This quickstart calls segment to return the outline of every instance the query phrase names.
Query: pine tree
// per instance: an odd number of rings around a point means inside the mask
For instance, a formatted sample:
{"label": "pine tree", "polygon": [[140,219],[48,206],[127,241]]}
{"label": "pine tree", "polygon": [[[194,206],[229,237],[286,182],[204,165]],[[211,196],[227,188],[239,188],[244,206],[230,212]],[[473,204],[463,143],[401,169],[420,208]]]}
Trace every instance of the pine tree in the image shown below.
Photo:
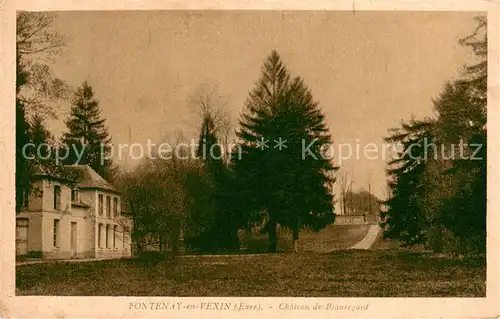
{"label": "pine tree", "polygon": [[388,209],[382,216],[386,221],[381,225],[385,228],[384,237],[396,239],[405,244],[416,244],[425,243],[427,221],[422,204],[422,198],[425,192],[424,173],[428,157],[434,156],[433,149],[426,146],[434,142],[432,131],[433,120],[421,121],[412,120],[408,123],[402,123],[402,129],[393,130],[393,134],[384,140],[389,143],[400,144],[402,148],[397,157],[389,163],[388,174],[391,180],[389,184],[391,191],[391,196],[385,203]]}
{"label": "pine tree", "polygon": [[292,78],[280,58],[277,52],[273,51],[263,65],[261,76],[246,102],[246,108],[240,120],[240,129],[237,134],[241,141],[237,153],[232,155],[240,198],[238,202],[245,207],[250,222],[255,221],[263,210],[269,217],[263,230],[269,234],[269,251],[276,251],[276,228],[278,224],[292,229],[294,246],[298,250],[298,239],[300,227],[308,227],[314,230],[322,229],[334,220],[333,195],[328,189],[334,181],[332,173],[337,169],[321,150],[323,144],[331,145],[330,136],[317,102],[313,101],[311,92],[300,77]]}
{"label": "pine tree", "polygon": [[189,175],[188,186],[191,204],[189,209],[188,228],[192,234],[189,241],[199,249],[203,251],[216,252],[220,250],[231,250],[238,247],[237,226],[230,205],[231,200],[230,196],[232,191],[230,186],[231,176],[229,169],[222,159],[222,149],[217,134],[217,127],[211,111],[204,112],[201,126],[197,154],[201,165],[200,170]]}
{"label": "pine tree", "polygon": [[477,26],[470,36],[463,38],[460,43],[471,48],[476,57],[476,61],[466,66],[461,78],[446,85],[442,93],[433,104],[438,115],[436,123],[436,135],[438,143],[450,146],[449,153],[454,155],[451,160],[440,160],[446,165],[430,174],[432,180],[436,180],[443,176],[442,183],[434,183],[434,187],[430,188],[428,196],[439,202],[433,215],[437,215],[437,219],[442,227],[459,243],[453,247],[456,253],[467,254],[473,252],[484,252],[486,248],[486,190],[487,114],[487,26],[485,17],[477,17]]}
{"label": "pine tree", "polygon": [[[101,110],[99,106],[99,102],[95,99],[92,87],[85,81],[75,94],[69,118],[65,122],[69,131],[64,134],[63,140],[65,144],[69,149],[69,156],[65,164],[75,164],[88,165],[104,178],[109,181],[112,181],[114,177],[114,169],[112,160],[108,158],[111,151],[110,146],[111,139],[105,125],[105,119],[101,118]],[[80,159],[78,154],[83,154]]]}
{"label": "pine tree", "polygon": [[218,229],[217,216],[219,214],[217,197],[219,176],[223,168],[223,164],[220,155],[220,148],[217,147],[217,138],[215,134],[215,123],[209,111],[202,114],[202,121],[196,155],[199,160],[198,164],[199,168],[189,173],[187,181],[188,199],[189,204],[186,231],[187,242],[190,244],[191,248],[196,248],[202,251],[208,251],[215,252],[218,247],[218,243],[219,239],[216,233]]}
{"label": "pine tree", "polygon": [[[486,140],[487,64],[487,43],[486,22],[485,18],[478,18],[478,26],[471,36],[464,38],[460,43],[471,47],[476,54],[479,62],[466,67],[462,78],[447,84],[434,104],[437,117],[427,121],[413,121],[408,124],[403,124],[401,129],[386,140],[390,142],[402,142],[403,151],[398,159],[391,162],[388,172],[392,178],[391,183],[392,195],[387,204],[385,236],[397,239],[407,244],[422,243],[435,251],[446,250],[462,254],[473,252],[484,252],[486,248]],[[424,144],[426,138],[428,145],[435,145],[436,149],[425,149]]]}
{"label": "pine tree", "polygon": [[46,128],[45,123],[42,117],[36,114],[31,120],[30,129],[30,135],[31,141],[34,145],[34,149],[36,153],[36,160],[42,164],[47,164],[51,162],[52,152],[51,147],[54,143],[53,137],[50,131]]}

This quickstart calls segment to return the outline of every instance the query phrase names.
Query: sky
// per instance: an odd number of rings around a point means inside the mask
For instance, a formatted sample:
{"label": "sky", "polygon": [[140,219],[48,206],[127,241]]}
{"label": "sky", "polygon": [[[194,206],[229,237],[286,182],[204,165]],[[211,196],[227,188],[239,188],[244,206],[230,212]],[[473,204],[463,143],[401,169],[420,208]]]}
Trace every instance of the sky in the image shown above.
{"label": "sky", "polygon": [[[129,143],[129,127],[131,132],[131,143],[161,142],[162,138],[181,131],[186,138],[196,138],[199,119],[189,101],[204,87],[216,87],[219,95],[223,97],[235,130],[246,98],[259,76],[262,63],[275,48],[293,76],[298,75],[304,79],[325,116],[336,150],[343,144],[350,145],[354,155],[336,162],[341,167],[336,176],[347,174],[353,179],[353,189],[367,189],[370,182],[372,193],[383,199],[387,183],[385,170],[388,157],[382,151],[383,138],[387,136],[390,128],[398,127],[401,120],[433,116],[432,100],[436,98],[446,82],[457,76],[464,64],[471,59],[470,52],[458,44],[459,39],[468,35],[474,29],[476,13],[454,12],[271,11],[108,11],[104,12],[62,12],[57,14],[54,27],[68,40],[66,46],[51,67],[55,75],[75,88],[86,80],[93,87],[114,144]],[[62,102],[57,108],[59,118],[48,123],[57,136],[64,128],[63,122],[69,111],[70,105]],[[367,143],[375,143],[379,151],[366,156],[361,152]],[[342,146],[342,156],[347,157],[347,146]],[[360,156],[355,155],[357,144],[361,151]]]}

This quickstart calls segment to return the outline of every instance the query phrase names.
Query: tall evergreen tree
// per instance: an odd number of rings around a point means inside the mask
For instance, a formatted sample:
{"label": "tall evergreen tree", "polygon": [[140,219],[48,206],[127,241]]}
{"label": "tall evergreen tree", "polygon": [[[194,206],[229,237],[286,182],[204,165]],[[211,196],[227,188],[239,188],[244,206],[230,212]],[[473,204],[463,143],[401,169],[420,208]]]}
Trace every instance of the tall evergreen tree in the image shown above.
{"label": "tall evergreen tree", "polygon": [[318,103],[314,101],[311,92],[300,77],[292,78],[275,50],[263,64],[261,76],[246,102],[246,108],[240,120],[240,130],[236,133],[241,142],[237,152],[231,156],[238,181],[239,204],[245,206],[250,221],[255,220],[261,211],[266,211],[268,218],[264,231],[269,234],[269,251],[276,251],[276,224],[292,229],[294,244],[297,250],[300,227],[308,227],[314,230],[322,229],[334,220],[333,195],[329,189],[334,180],[332,173],[337,169],[321,150],[323,144],[331,145],[331,139]]}
{"label": "tall evergreen tree", "polygon": [[189,241],[202,251],[209,251],[214,252],[222,250],[232,250],[238,247],[237,224],[230,206],[232,190],[230,185],[232,174],[223,159],[222,148],[219,142],[218,133],[219,129],[216,124],[215,113],[208,107],[202,114],[202,121],[197,152],[201,167],[197,172],[192,172],[188,178],[188,193],[190,204],[188,222],[187,227],[192,234]]}
{"label": "tall evergreen tree", "polygon": [[53,137],[50,131],[46,128],[45,123],[42,117],[36,114],[31,120],[30,129],[30,133],[31,141],[34,145],[34,149],[36,153],[36,157],[37,161],[41,164],[50,163],[52,155],[51,147],[54,143]]}
{"label": "tall evergreen tree", "polygon": [[387,238],[397,239],[406,244],[416,244],[425,243],[425,239],[427,220],[422,205],[422,198],[425,191],[424,174],[426,166],[426,161],[430,156],[434,156],[433,149],[426,147],[434,141],[431,131],[433,123],[431,120],[425,121],[419,121],[413,120],[408,123],[402,123],[402,128],[398,130],[394,130],[392,135],[386,139],[386,142],[399,144],[402,148],[397,157],[389,163],[389,167],[387,172],[391,180],[389,184],[391,192],[391,197],[386,201],[387,211],[381,215],[385,221],[382,225],[385,229],[384,236]]}
{"label": "tall evergreen tree", "polygon": [[86,81],[77,90],[74,95],[73,104],[70,114],[66,122],[68,130],[63,137],[63,141],[69,149],[69,156],[66,161],[66,164],[85,164],[91,167],[106,180],[112,181],[114,177],[114,168],[112,160],[108,158],[111,151],[110,141],[111,142],[105,123],[105,119],[101,118],[101,110],[98,102],[95,98],[92,87]]}

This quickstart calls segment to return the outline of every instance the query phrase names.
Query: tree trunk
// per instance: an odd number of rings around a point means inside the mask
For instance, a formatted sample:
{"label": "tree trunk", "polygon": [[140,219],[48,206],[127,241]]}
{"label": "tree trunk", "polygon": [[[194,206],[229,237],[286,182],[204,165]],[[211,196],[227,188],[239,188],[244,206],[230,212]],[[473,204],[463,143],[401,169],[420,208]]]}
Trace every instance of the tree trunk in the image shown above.
{"label": "tree trunk", "polygon": [[292,230],[293,248],[295,253],[298,253],[299,251],[299,229],[298,225],[295,225]]}
{"label": "tree trunk", "polygon": [[[143,251],[143,244],[142,240],[143,240],[142,236],[137,236],[136,241],[135,239],[136,246],[135,244],[136,252],[136,256],[139,256]],[[125,236],[124,234],[123,236]]]}
{"label": "tree trunk", "polygon": [[179,253],[179,233],[175,232],[174,232],[171,237],[171,252],[172,256],[177,256]]}
{"label": "tree trunk", "polygon": [[274,219],[270,219],[267,224],[267,228],[269,243],[269,252],[273,253],[277,251],[277,230],[276,232],[277,223]]}

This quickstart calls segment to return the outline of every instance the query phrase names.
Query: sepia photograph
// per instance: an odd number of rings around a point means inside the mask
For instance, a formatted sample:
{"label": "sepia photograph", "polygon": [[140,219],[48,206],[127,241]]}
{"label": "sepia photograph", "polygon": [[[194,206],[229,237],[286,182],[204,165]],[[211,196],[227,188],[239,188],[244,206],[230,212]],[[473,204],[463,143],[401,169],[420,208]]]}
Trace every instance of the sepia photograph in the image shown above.
{"label": "sepia photograph", "polygon": [[[433,297],[486,298],[487,202],[488,37],[488,14],[482,11],[205,10],[89,10],[15,11],[15,136],[13,131],[15,198],[3,214],[15,214],[15,232],[15,296],[212,297],[315,297],[338,298]],[[123,307],[134,310],[262,311],[267,307],[283,311],[314,310],[312,305],[288,300],[270,305],[229,299],[204,299],[200,302],[153,302],[142,298]],[[324,299],[321,310],[359,312],[369,309],[367,301],[349,305]]]}

